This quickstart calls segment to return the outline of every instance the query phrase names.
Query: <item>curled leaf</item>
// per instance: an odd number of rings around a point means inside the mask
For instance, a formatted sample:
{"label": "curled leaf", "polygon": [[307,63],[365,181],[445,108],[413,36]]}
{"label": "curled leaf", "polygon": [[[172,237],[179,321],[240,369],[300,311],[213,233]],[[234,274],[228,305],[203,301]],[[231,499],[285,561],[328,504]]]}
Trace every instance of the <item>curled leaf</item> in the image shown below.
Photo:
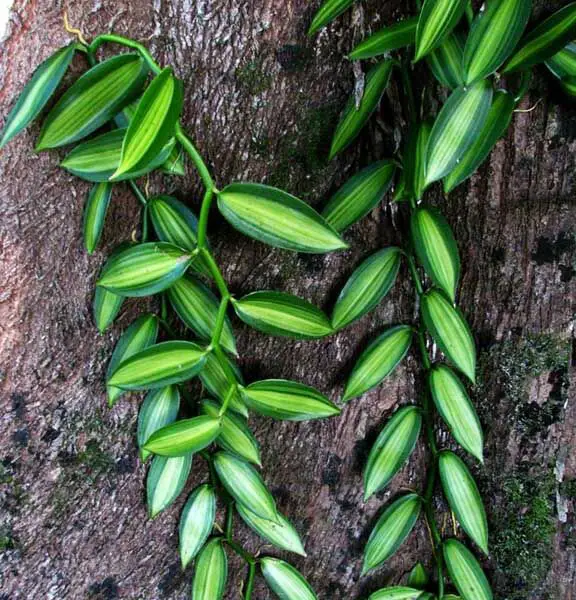
{"label": "curled leaf", "polygon": [[179,524],[179,548],[182,570],[194,559],[210,535],[214,524],[216,512],[216,495],[213,488],[208,483],[198,487],[190,496],[183,509]]}
{"label": "curled leaf", "polygon": [[150,518],[154,518],[158,514],[172,504],[182,491],[190,473],[192,462],[192,455],[188,454],[180,457],[155,457],[152,462],[147,477],[147,501]]}

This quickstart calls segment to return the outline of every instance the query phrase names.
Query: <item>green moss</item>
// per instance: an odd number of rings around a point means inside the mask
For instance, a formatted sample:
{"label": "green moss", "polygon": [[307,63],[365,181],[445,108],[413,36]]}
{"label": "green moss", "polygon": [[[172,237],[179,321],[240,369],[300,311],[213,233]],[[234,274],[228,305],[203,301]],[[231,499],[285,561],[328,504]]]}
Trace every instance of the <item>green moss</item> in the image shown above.
{"label": "green moss", "polygon": [[[553,540],[556,529],[554,513],[554,499],[556,483],[553,470],[536,475],[532,474],[517,474],[505,480],[502,489],[504,496],[501,503],[502,508],[493,516],[491,529],[493,533],[491,547],[492,555],[495,559],[501,600],[524,600],[539,589],[551,566],[553,554]],[[537,598],[546,598],[544,594]]]}
{"label": "green moss", "polygon": [[10,550],[16,549],[17,545],[16,541],[9,530],[5,528],[0,528],[0,553]]}
{"label": "green moss", "polygon": [[251,95],[257,95],[265,91],[270,88],[272,81],[272,76],[264,72],[262,62],[261,60],[254,60],[256,61],[251,61],[237,68],[235,72],[235,76],[238,83],[243,89],[247,93]]}
{"label": "green moss", "polygon": [[571,480],[566,480],[561,483],[559,487],[559,491],[561,496],[570,500],[576,500],[576,479],[569,479]]}

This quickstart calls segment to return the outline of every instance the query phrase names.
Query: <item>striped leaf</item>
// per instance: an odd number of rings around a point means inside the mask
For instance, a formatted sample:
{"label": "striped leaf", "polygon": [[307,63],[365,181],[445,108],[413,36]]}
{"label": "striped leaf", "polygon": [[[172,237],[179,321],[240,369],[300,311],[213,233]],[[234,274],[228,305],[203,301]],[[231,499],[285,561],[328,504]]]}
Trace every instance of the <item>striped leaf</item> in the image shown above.
{"label": "striped leaf", "polygon": [[228,566],[227,559],[221,538],[213,538],[203,547],[198,556],[192,584],[192,596],[193,600],[221,600],[224,596],[228,572]]}
{"label": "striped leaf", "polygon": [[413,331],[411,327],[406,325],[400,325],[388,329],[371,343],[361,355],[355,365],[345,388],[343,400],[347,401],[362,394],[380,384],[397,366],[408,352],[413,338]]}
{"label": "striped leaf", "polygon": [[[91,182],[107,182],[118,167],[120,163],[122,144],[126,133],[126,129],[117,129],[102,134],[78,145],[65,157],[60,166],[78,177]],[[157,168],[162,165],[174,148],[174,140],[170,140],[161,151],[158,156],[140,171],[127,174],[118,178],[117,180],[132,179],[145,174]]]}
{"label": "striped leaf", "polygon": [[255,514],[247,509],[242,504],[237,504],[236,509],[246,524],[260,536],[278,548],[304,556],[306,555],[302,542],[298,533],[292,524],[282,515],[278,513],[277,517],[278,521],[275,522],[260,518]]}
{"label": "striped leaf", "polygon": [[93,317],[98,330],[102,333],[112,324],[120,309],[125,298],[100,287],[96,287],[93,304]]}
{"label": "striped leaf", "polygon": [[441,44],[457,25],[464,13],[467,4],[467,0],[425,0],[422,8],[420,12],[416,33],[416,41],[415,62],[419,60],[436,48]]}
{"label": "striped leaf", "polygon": [[274,499],[265,485],[261,476],[249,463],[228,452],[221,451],[213,456],[213,463],[219,478],[230,495],[238,502],[261,518],[271,521],[278,522],[278,518],[276,506]]}
{"label": "striped leaf", "polygon": [[183,104],[183,93],[182,84],[174,76],[171,68],[164,68],[160,74],[155,77],[142,96],[135,113],[129,124],[123,144],[120,165],[110,179],[118,180],[120,176],[141,171],[149,165],[161,152],[164,147],[175,135],[175,130]]}
{"label": "striped leaf", "polygon": [[316,594],[304,577],[291,565],[286,562],[276,558],[268,557],[264,557],[260,562],[262,573],[270,589],[282,600],[317,600]]}
{"label": "striped leaf", "polygon": [[473,338],[468,325],[460,311],[452,305],[442,292],[433,288],[421,298],[421,314],[426,327],[441,350],[454,364],[462,372],[474,383],[475,382],[476,352]]}
{"label": "striped leaf", "polygon": [[370,452],[364,473],[365,501],[376,492],[384,488],[402,467],[413,451],[421,429],[422,417],[419,408],[415,406],[406,406],[399,409],[390,419],[378,437]]}
{"label": "striped leaf", "polygon": [[165,290],[184,274],[191,261],[191,256],[186,251],[166,242],[150,242],[136,245],[129,248],[110,258],[105,265],[97,284],[119,295],[130,297],[138,297],[147,296]]}
{"label": "striped leaf", "polygon": [[429,577],[428,573],[422,563],[418,561],[412,569],[409,574],[407,582],[408,586],[415,588],[424,589],[427,585],[429,581]]}
{"label": "striped leaf", "polygon": [[404,182],[405,187],[404,193],[407,198],[421,199],[426,186],[425,176],[426,156],[428,142],[432,128],[432,123],[429,119],[424,121],[415,123],[410,127],[403,152]]}
{"label": "striped leaf", "polygon": [[110,377],[122,362],[144,349],[149,347],[155,343],[158,335],[159,323],[155,315],[150,314],[141,316],[133,322],[121,336],[116,345],[108,366],[106,378],[107,378],[107,385],[108,403],[111,408],[124,392],[119,388],[110,384]]}
{"label": "striped leaf", "polygon": [[265,185],[249,183],[234,183],[225,187],[218,195],[218,206],[220,211],[230,224],[244,234],[272,246],[305,253],[324,253],[348,247],[336,231],[311,207],[302,201],[284,191]]}
{"label": "striped leaf", "polygon": [[364,217],[379,204],[390,187],[395,170],[395,163],[390,160],[383,160],[373,164],[362,170],[347,181],[331,198],[322,213],[323,218],[337,231],[341,232]]}
{"label": "striped leaf", "polygon": [[493,595],[489,583],[479,563],[473,555],[462,543],[455,539],[449,539],[443,543],[443,553],[445,562],[451,579],[463,600],[493,600]]}
{"label": "striped leaf", "polygon": [[446,176],[459,162],[468,148],[472,145],[482,130],[489,111],[492,99],[492,90],[491,83],[487,80],[483,80],[467,88],[458,88],[449,97],[436,119],[430,137],[427,150],[426,169],[426,183],[429,184]]}
{"label": "striped leaf", "polygon": [[125,360],[114,370],[108,382],[112,386],[119,387],[126,390],[153,389],[188,380],[197,374],[202,368],[206,359],[206,351],[193,342],[179,341],[168,341],[148,347]]}
{"label": "striped leaf", "polygon": [[268,291],[258,291],[247,295],[238,300],[233,300],[233,305],[237,315],[243,321],[255,329],[269,334],[289,337],[297,339],[313,339],[323,337],[333,332],[327,316],[317,307],[305,300],[287,293]]}
{"label": "striped leaf", "polygon": [[483,435],[479,419],[464,387],[454,372],[445,365],[438,364],[431,369],[429,375],[429,387],[435,404],[440,414],[458,443],[481,462],[483,462]]}
{"label": "striped leaf", "polygon": [[452,594],[448,594],[443,596],[442,600],[461,600],[460,596],[457,596]]}
{"label": "striped leaf", "polygon": [[206,542],[213,528],[216,514],[216,495],[213,488],[209,484],[204,484],[195,489],[184,506],[179,524],[179,552],[183,571],[195,557]]}
{"label": "striped leaf", "polygon": [[400,267],[402,252],[400,248],[390,247],[377,252],[364,261],[353,273],[342,290],[338,298],[332,314],[332,328],[340,329],[358,319],[374,309],[388,293],[394,284]]}
{"label": "striped leaf", "polygon": [[562,89],[565,94],[572,98],[576,97],[576,77],[569,77],[561,80],[560,84]]}
{"label": "striped leaf", "polygon": [[453,90],[464,85],[464,79],[462,65],[465,43],[465,37],[461,32],[455,31],[445,38],[441,44],[426,57],[427,63],[436,79],[440,84]]}
{"label": "striped leaf", "polygon": [[154,458],[149,469],[147,479],[147,501],[149,516],[153,518],[162,511],[172,504],[182,491],[190,473],[192,462],[192,455],[189,454],[184,456],[168,458],[159,456]]}
{"label": "striped leaf", "polygon": [[317,419],[333,416],[340,413],[340,409],[336,406],[325,396],[312,387],[297,382],[279,379],[272,379],[255,382],[241,389],[242,397],[248,407],[264,415],[275,419],[297,421]]}
{"label": "striped leaf", "polygon": [[168,386],[160,389],[150,391],[146,396],[139,412],[137,430],[137,440],[140,451],[140,457],[144,462],[151,453],[143,447],[153,433],[176,420],[180,405],[180,398],[177,386]]}
{"label": "striped leaf", "polygon": [[364,93],[358,107],[356,105],[356,99],[354,93],[349,99],[342,113],[339,123],[333,136],[329,158],[330,159],[350,145],[358,135],[378,105],[382,96],[388,85],[393,65],[393,60],[385,60],[372,67],[366,75]]}
{"label": "striped leaf", "polygon": [[446,293],[449,298],[454,302],[460,273],[460,260],[457,245],[452,231],[448,223],[438,210],[429,206],[422,206],[413,211],[411,219],[411,231],[412,239],[417,256],[431,280]]}
{"label": "striped leaf", "polygon": [[393,586],[395,587],[384,588],[373,593],[368,600],[416,600],[420,598],[423,590],[401,586]]}
{"label": "striped leaf", "polygon": [[[192,251],[197,248],[197,234],[198,222],[196,216],[187,206],[175,198],[165,195],[151,197],[148,202],[149,214],[157,237],[162,241],[171,243],[181,248]],[[204,275],[211,276],[210,271],[202,257],[196,256],[192,263],[192,268]]]}
{"label": "striped leaf", "polygon": [[451,508],[463,529],[485,554],[488,554],[488,531],[486,515],[482,500],[476,484],[470,472],[464,462],[455,454],[449,451],[444,451],[439,454],[439,471],[444,493]]}
{"label": "striped leaf", "polygon": [[502,72],[507,73],[520,70],[525,70],[535,65],[543,62],[557,53],[569,42],[575,38],[576,15],[576,2],[572,2],[556,12],[529,32],[521,41],[515,52],[505,65]]}
{"label": "striped leaf", "polygon": [[555,77],[561,80],[576,77],[576,43],[571,41],[561,50],[545,61],[547,67]]}
{"label": "striped leaf", "polygon": [[368,37],[355,47],[349,55],[350,60],[365,59],[389,53],[394,50],[402,48],[411,45],[415,43],[416,31],[418,21],[418,17],[412,17],[400,21],[389,26],[384,27]]}
{"label": "striped leaf", "polygon": [[464,49],[463,69],[465,84],[469,85],[495,72],[511,54],[520,40],[528,23],[532,8],[532,0],[490,0],[474,21]]}
{"label": "striped leaf", "polygon": [[93,253],[100,239],[103,229],[104,223],[112,192],[112,184],[108,183],[100,183],[93,186],[90,191],[87,198],[84,210],[83,225],[83,232],[84,242],[86,249],[89,254]]}
{"label": "striped leaf", "polygon": [[76,44],[71,44],[58,50],[43,62],[37,68],[19,96],[13,108],[7,118],[0,139],[0,149],[31,123],[39,114],[50,99],[60,83],[72,60],[76,49]]}
{"label": "striped leaf", "polygon": [[422,499],[416,494],[407,494],[394,502],[389,506],[378,520],[369,537],[364,553],[363,574],[379,566],[393,555],[408,536],[413,528],[419,516],[422,505]]}
{"label": "striped leaf", "polygon": [[218,436],[215,441],[218,446],[232,453],[236,453],[242,458],[261,467],[261,461],[259,445],[244,419],[231,412],[227,412],[220,417],[219,415],[221,407],[216,403],[209,400],[203,400],[201,404],[201,410],[203,414],[208,415],[214,419],[220,418],[220,431]]}
{"label": "striped leaf", "polygon": [[195,417],[177,421],[161,428],[152,434],[145,444],[144,449],[154,454],[162,456],[180,456],[190,453],[198,452],[212,443],[220,433],[220,420],[207,415],[202,415]]}
{"label": "striped leaf", "polygon": [[309,37],[314,34],[348,9],[354,2],[354,0],[324,0],[318,11],[317,11],[309,28],[308,33]]}
{"label": "striped leaf", "polygon": [[[236,386],[237,383],[243,383],[242,375],[237,365],[228,357],[224,355],[220,356],[216,356],[213,352],[207,354],[205,363],[199,375],[202,383],[211,395],[223,402],[231,385]],[[241,399],[239,391],[235,391],[229,402],[229,408],[247,418],[248,414],[247,407]],[[226,371],[222,364],[223,361],[227,362],[228,370],[233,372],[235,376],[234,380],[230,381]]]}
{"label": "striped leaf", "polygon": [[111,58],[93,67],[78,79],[67,91],[49,113],[43,125],[36,148],[39,151],[72,143],[87,136],[113,118],[124,106],[128,104],[140,93],[145,81],[148,69],[143,59],[136,54],[122,54]]}
{"label": "striped leaf", "polygon": [[[219,309],[219,302],[215,295],[198,278],[188,275],[176,281],[167,291],[168,298],[173,308],[183,322],[198,335],[201,339],[209,341],[215,326]],[[229,320],[226,316],[220,339],[221,346],[230,353],[237,354],[234,334]]]}
{"label": "striped leaf", "polygon": [[443,180],[444,190],[447,193],[471,176],[486,159],[499,139],[505,134],[512,119],[516,103],[513,95],[501,89],[496,91],[493,102],[483,127],[478,136],[462,156],[459,162]]}

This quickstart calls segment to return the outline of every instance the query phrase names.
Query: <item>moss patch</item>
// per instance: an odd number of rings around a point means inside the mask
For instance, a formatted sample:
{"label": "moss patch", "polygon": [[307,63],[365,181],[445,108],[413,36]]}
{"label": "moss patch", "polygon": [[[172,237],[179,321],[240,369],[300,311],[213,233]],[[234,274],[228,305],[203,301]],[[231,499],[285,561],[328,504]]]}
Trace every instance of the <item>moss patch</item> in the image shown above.
{"label": "moss patch", "polygon": [[238,84],[247,94],[253,95],[257,95],[267,90],[271,86],[272,80],[272,76],[264,72],[262,60],[253,60],[237,68],[235,72],[235,77]]}

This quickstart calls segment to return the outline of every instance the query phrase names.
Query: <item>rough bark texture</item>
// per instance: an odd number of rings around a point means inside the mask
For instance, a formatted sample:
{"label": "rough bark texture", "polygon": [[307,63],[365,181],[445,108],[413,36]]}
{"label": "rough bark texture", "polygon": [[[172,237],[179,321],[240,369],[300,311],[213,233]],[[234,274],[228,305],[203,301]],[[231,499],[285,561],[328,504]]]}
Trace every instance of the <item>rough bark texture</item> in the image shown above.
{"label": "rough bark texture", "polygon": [[[181,599],[189,597],[191,572],[180,573],[176,529],[180,503],[153,521],[147,519],[144,500],[145,468],[137,460],[134,442],[138,397],[123,400],[112,410],[106,409],[103,382],[108,356],[120,332],[145,305],[131,301],[110,333],[98,336],[90,314],[95,275],[111,248],[139,225],[138,206],[124,187],[118,186],[101,249],[88,258],[81,244],[81,214],[87,186],[57,168],[57,153],[33,154],[36,125],[6,148],[0,157],[0,349],[1,361],[0,482],[0,599],[88,598]],[[475,332],[481,353],[480,381],[474,393],[487,436],[486,465],[477,471],[492,527],[492,554],[486,565],[499,599],[576,599],[574,384],[569,365],[575,288],[575,110],[541,71],[528,95],[508,134],[476,176],[446,200],[436,189],[430,196],[454,226],[464,262],[459,301]],[[353,165],[390,154],[399,106],[394,86],[360,158],[357,150],[328,166],[326,151],[336,115],[352,83],[351,68],[340,57],[359,33],[401,16],[399,2],[367,7],[364,25],[360,9],[312,42],[304,34],[316,4],[303,0],[171,0],[83,0],[73,3],[15,0],[10,30],[0,49],[0,113],[5,115],[36,65],[70,37],[61,28],[63,8],[88,37],[109,29],[147,42],[160,63],[173,64],[187,88],[185,124],[214,171],[218,184],[244,179],[276,183],[319,205]],[[324,599],[360,598],[389,581],[397,581],[419,559],[431,562],[426,527],[420,525],[400,553],[373,576],[360,579],[361,550],[381,505],[404,486],[421,487],[427,458],[423,447],[388,492],[363,504],[361,472],[370,444],[395,405],[414,399],[419,364],[415,355],[382,387],[347,405],[339,419],[298,425],[254,418],[255,431],[263,446],[265,476],[281,507],[304,535],[309,558],[293,560]],[[288,290],[329,308],[348,273],[370,251],[401,239],[406,216],[386,202],[347,234],[352,249],[323,257],[292,256],[240,237],[213,214],[210,234],[232,289],[237,294],[263,288]],[[413,298],[405,272],[398,287],[375,313],[330,339],[304,343],[268,338],[237,324],[242,366],[248,378],[285,377],[306,381],[338,399],[344,377],[361,347],[387,324],[413,318]],[[199,183],[192,172],[184,179],[152,180],[151,191],[170,190],[197,207]],[[228,598],[239,598],[243,572],[233,557]],[[238,523],[238,537],[255,550],[260,542]],[[190,489],[205,476],[198,460]],[[254,598],[272,597],[260,582]],[[445,507],[440,505],[441,521],[450,529]],[[540,1],[536,13],[554,8]]]}

